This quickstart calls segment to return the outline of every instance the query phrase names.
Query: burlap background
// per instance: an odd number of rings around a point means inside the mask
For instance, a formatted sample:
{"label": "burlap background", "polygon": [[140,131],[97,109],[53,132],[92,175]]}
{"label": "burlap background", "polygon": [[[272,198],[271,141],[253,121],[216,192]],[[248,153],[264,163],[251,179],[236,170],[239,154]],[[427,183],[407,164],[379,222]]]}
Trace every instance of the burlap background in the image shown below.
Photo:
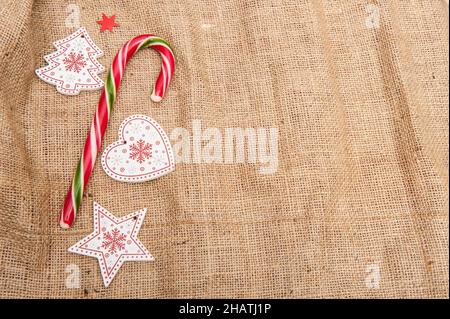
{"label": "burlap background", "polygon": [[[273,297],[277,298],[316,297],[448,297],[448,7],[444,0],[384,1],[229,0],[109,1],[0,0],[0,135],[0,297],[140,297]],[[64,96],[35,76],[34,69],[45,64],[42,56],[55,50],[51,43],[75,31],[65,26],[67,4],[75,3],[81,7],[81,23],[105,54],[99,61],[108,68],[115,53],[125,41],[140,33],[154,33],[172,42],[177,58],[177,71],[167,97],[159,106],[150,101],[149,93],[160,66],[159,56],[149,49],[135,57],[127,70],[107,132],[104,146],[116,140],[116,131],[124,117],[141,112],[154,118],[169,132],[176,127],[191,129],[193,119],[201,120],[203,127],[275,127],[279,129],[279,170],[272,175],[262,175],[255,164],[178,164],[176,172],[155,181],[136,185],[117,182],[108,177],[97,163],[74,228],[65,232],[56,223],[62,202],[72,177],[100,92],[85,92],[73,97]],[[104,289],[95,259],[68,253],[67,248],[92,230],[92,203],[94,199],[119,216],[144,207],[150,208],[139,237],[157,259],[148,263],[125,263],[109,288]],[[97,22],[103,12],[116,15],[121,27],[101,34]],[[81,278],[81,289],[68,289],[65,285],[67,265],[78,265]],[[380,28],[367,26],[369,2],[380,8]],[[367,270],[380,268],[380,289],[370,289],[366,284]]]}

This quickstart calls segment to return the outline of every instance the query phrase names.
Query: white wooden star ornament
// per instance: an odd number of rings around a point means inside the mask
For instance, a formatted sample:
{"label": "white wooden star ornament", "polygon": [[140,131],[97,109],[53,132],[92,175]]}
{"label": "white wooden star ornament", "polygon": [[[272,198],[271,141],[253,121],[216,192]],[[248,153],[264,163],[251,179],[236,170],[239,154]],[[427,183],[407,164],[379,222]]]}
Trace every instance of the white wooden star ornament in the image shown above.
{"label": "white wooden star ornament", "polygon": [[146,208],[140,210],[120,218],[117,218],[99,204],[94,201],[94,231],[90,234],[69,248],[68,251],[78,254],[94,257],[98,259],[103,280],[105,287],[108,287],[124,261],[153,261],[153,257],[139,240],[137,236],[145,217],[146,212]]}

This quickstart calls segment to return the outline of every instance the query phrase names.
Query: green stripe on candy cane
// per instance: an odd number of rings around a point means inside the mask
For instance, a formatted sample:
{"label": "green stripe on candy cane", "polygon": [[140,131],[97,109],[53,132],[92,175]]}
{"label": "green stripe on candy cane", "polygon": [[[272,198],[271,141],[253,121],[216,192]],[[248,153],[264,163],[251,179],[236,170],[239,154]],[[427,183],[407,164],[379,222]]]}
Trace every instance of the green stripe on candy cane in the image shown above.
{"label": "green stripe on candy cane", "polygon": [[77,212],[79,207],[81,203],[84,190],[84,183],[83,162],[83,158],[81,158],[78,164],[75,174],[72,186],[72,195],[73,205],[75,213]]}
{"label": "green stripe on candy cane", "polygon": [[111,68],[108,73],[107,80],[106,78],[105,88],[107,101],[108,111],[108,115],[110,114],[113,108],[116,96],[116,89],[113,74],[112,68]]}
{"label": "green stripe on candy cane", "polygon": [[171,79],[175,68],[173,52],[169,44],[160,38],[150,34],[146,34],[135,37],[125,44],[116,56],[106,78],[104,90],[100,98],[86,143],[72,183],[69,191],[65,199],[60,215],[60,223],[61,227],[66,228],[70,227],[73,223],[77,212],[81,204],[83,195],[85,188],[94,166],[98,148],[101,144],[116,98],[117,91],[122,75],[122,71],[116,72],[124,68],[130,57],[127,54],[133,55],[142,48],[150,47],[159,52],[162,58],[162,63],[161,70],[155,83],[154,89],[151,98],[154,102],[159,102],[163,97]]}
{"label": "green stripe on candy cane", "polygon": [[[71,195],[74,212],[75,216],[81,204],[82,199],[84,191],[84,177],[83,162],[84,158],[83,155],[78,163],[72,184],[72,193]],[[67,228],[70,226],[60,222],[60,224],[63,228]]]}
{"label": "green stripe on candy cane", "polygon": [[150,38],[142,42],[143,43],[139,46],[138,51],[149,46],[156,45],[154,44],[159,44],[165,47],[173,54],[173,52],[170,46],[167,42],[160,38],[156,37],[150,37]]}

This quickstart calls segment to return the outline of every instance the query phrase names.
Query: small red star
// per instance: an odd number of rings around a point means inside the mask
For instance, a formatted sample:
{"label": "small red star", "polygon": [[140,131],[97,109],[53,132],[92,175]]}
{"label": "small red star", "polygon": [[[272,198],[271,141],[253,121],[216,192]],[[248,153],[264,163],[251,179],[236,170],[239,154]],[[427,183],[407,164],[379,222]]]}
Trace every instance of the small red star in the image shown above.
{"label": "small red star", "polygon": [[95,21],[102,26],[100,32],[105,32],[103,31],[108,30],[111,32],[113,32],[113,27],[116,27],[120,25],[115,22],[116,15],[112,15],[109,19],[103,12],[102,15],[102,20]]}

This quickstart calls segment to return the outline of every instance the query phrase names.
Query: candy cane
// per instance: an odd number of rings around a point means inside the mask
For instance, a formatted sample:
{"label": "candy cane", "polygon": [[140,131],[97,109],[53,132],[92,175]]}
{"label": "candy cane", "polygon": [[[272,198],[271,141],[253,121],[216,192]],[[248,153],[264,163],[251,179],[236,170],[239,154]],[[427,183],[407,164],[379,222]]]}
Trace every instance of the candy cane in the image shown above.
{"label": "candy cane", "polygon": [[149,34],[145,34],[136,37],[126,43],[117,53],[107,76],[106,82],[97,107],[83,151],[82,155],[77,167],[73,181],[66,196],[60,216],[60,226],[63,228],[69,228],[73,223],[81,203],[83,194],[93,169],[97,154],[101,144],[116,97],[127,62],[133,57],[135,53],[144,48],[151,47],[160,53],[162,60],[162,65],[161,70],[155,84],[151,98],[155,102],[161,101],[171,80],[174,70],[174,58],[172,50],[167,42],[160,38]]}

